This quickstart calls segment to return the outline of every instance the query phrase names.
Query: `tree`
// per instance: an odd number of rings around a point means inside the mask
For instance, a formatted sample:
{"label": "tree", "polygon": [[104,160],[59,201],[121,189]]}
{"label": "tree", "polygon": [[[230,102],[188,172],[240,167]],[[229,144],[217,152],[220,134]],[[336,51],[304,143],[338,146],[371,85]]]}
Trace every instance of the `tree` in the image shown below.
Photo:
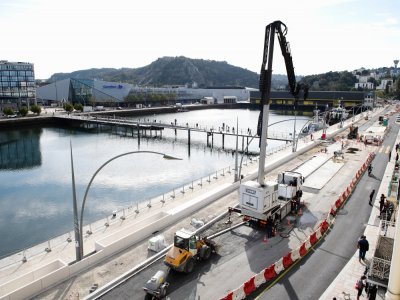
{"label": "tree", "polygon": [[32,105],[30,109],[32,112],[38,114],[36,115],[40,115],[41,111],[41,107],[37,105]]}
{"label": "tree", "polygon": [[22,106],[19,110],[19,114],[20,112],[21,116],[25,116],[27,115],[29,110],[28,109],[26,106]]}
{"label": "tree", "polygon": [[74,105],[74,109],[78,111],[83,111],[83,107],[82,104],[78,103],[75,103]]}
{"label": "tree", "polygon": [[67,111],[69,113],[73,111],[74,108],[72,104],[68,102],[63,105],[66,112]]}
{"label": "tree", "polygon": [[6,115],[12,115],[14,114],[14,110],[10,107],[6,107],[3,109],[3,113]]}

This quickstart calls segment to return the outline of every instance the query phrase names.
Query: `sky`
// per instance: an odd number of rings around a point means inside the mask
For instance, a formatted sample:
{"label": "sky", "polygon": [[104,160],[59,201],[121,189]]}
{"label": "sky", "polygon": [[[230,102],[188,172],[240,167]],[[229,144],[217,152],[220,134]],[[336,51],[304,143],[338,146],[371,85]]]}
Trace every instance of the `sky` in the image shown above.
{"label": "sky", "polygon": [[[290,43],[296,75],[310,75],[328,72],[393,66],[393,59],[400,59],[400,0],[281,0],[277,1],[253,0],[248,2],[241,0],[204,0],[200,1],[158,0],[135,1],[128,0],[0,0],[0,23],[1,33],[0,60],[31,62],[35,67],[35,78],[46,79],[55,73],[95,68],[136,68],[145,66],[163,56],[183,56],[191,58],[221,61],[259,73],[262,61],[265,27],[276,19],[284,22],[288,28],[287,39]],[[284,62],[276,42],[273,64],[273,74],[286,74]]]}

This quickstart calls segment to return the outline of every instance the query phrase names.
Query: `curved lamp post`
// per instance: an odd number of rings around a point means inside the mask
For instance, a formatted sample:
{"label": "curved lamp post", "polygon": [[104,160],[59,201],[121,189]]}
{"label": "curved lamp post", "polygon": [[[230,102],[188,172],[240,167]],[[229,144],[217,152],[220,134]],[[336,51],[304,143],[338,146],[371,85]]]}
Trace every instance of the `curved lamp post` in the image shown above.
{"label": "curved lamp post", "polygon": [[[239,180],[241,183],[241,172],[244,155],[244,153],[248,151],[248,148],[251,143],[256,136],[257,138],[257,135],[254,135],[250,140],[246,146],[246,147],[241,157],[240,163],[238,169],[239,171],[237,177],[236,174],[235,175],[235,179],[234,180],[235,182]],[[284,120],[278,121],[268,125],[267,127],[271,127],[272,125],[276,125],[276,124],[285,122],[294,120],[296,119],[286,119]],[[299,137],[299,135],[296,140],[296,144]],[[236,153],[238,150],[236,145],[236,147]],[[235,173],[236,173],[236,166],[235,168]],[[294,153],[296,150],[295,148]]]}
{"label": "curved lamp post", "polygon": [[99,167],[92,176],[86,188],[82,204],[79,223],[78,224],[78,219],[76,197],[76,193],[75,184],[73,163],[72,150],[72,144],[71,146],[71,165],[72,175],[73,195],[74,217],[75,242],[76,244],[76,260],[78,261],[83,258],[83,217],[86,200],[89,190],[94,179],[99,172],[107,165],[111,162],[118,158],[128,155],[140,153],[147,153],[161,155],[164,159],[171,160],[182,160],[179,158],[173,157],[160,152],[150,151],[133,151],[124,153],[116,156],[108,160]]}

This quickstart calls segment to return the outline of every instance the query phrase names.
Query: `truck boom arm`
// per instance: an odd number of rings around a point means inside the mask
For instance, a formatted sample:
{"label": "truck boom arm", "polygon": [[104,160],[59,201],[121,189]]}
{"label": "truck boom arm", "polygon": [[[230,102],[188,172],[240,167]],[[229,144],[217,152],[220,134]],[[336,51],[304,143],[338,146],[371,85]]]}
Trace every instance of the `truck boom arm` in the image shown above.
{"label": "truck boom arm", "polygon": [[294,105],[294,109],[297,110],[297,102],[300,90],[304,89],[304,100],[308,95],[308,86],[303,84],[298,84],[296,81],[292,58],[289,44],[286,40],[287,28],[285,24],[280,21],[276,21],[266,26],[263,57],[262,65],[260,75],[259,88],[261,96],[261,106],[257,129],[257,133],[260,137],[260,155],[258,177],[258,182],[262,187],[264,184],[264,174],[267,132],[270,99],[270,94],[272,74],[272,66],[275,34],[277,34],[282,54],[284,58],[287,72],[288,81],[290,92],[295,97]]}

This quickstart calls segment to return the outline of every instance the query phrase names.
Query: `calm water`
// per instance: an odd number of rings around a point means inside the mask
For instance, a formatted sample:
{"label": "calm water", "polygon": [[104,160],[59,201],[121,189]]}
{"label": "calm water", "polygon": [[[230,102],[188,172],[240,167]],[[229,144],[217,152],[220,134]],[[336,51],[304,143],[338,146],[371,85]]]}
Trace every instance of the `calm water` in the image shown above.
{"label": "calm water", "polygon": [[[71,173],[69,145],[71,140],[73,147],[74,163],[78,205],[79,209],[87,185],[94,172],[106,161],[112,157],[128,151],[144,150],[157,151],[183,158],[183,161],[167,161],[154,154],[134,154],[119,158],[108,165],[96,176],[87,198],[84,220],[85,224],[107,216],[114,210],[121,209],[137,202],[157,196],[230,165],[234,165],[233,149],[235,144],[235,138],[225,137],[225,151],[221,149],[222,140],[220,136],[214,137],[214,150],[206,147],[206,134],[192,132],[190,154],[187,145],[187,132],[179,131],[176,137],[172,130],[165,130],[161,138],[150,137],[141,139],[140,146],[136,137],[128,137],[86,129],[74,130],[64,128],[38,127],[0,132],[0,202],[1,206],[0,223],[0,257],[44,241],[73,229]],[[148,119],[161,121],[195,124],[211,126],[217,129],[223,123],[236,128],[236,119],[239,119],[239,127],[246,131],[250,128],[255,133],[258,115],[258,111],[242,110],[219,110],[215,109],[144,117]],[[270,127],[271,131],[283,131],[290,132],[294,129],[292,121]],[[276,115],[271,112],[269,123],[294,118],[289,116]],[[250,145],[250,150],[258,153],[258,139]],[[303,116],[297,123],[298,130],[306,122]],[[269,141],[269,147],[275,147],[283,142]]]}

